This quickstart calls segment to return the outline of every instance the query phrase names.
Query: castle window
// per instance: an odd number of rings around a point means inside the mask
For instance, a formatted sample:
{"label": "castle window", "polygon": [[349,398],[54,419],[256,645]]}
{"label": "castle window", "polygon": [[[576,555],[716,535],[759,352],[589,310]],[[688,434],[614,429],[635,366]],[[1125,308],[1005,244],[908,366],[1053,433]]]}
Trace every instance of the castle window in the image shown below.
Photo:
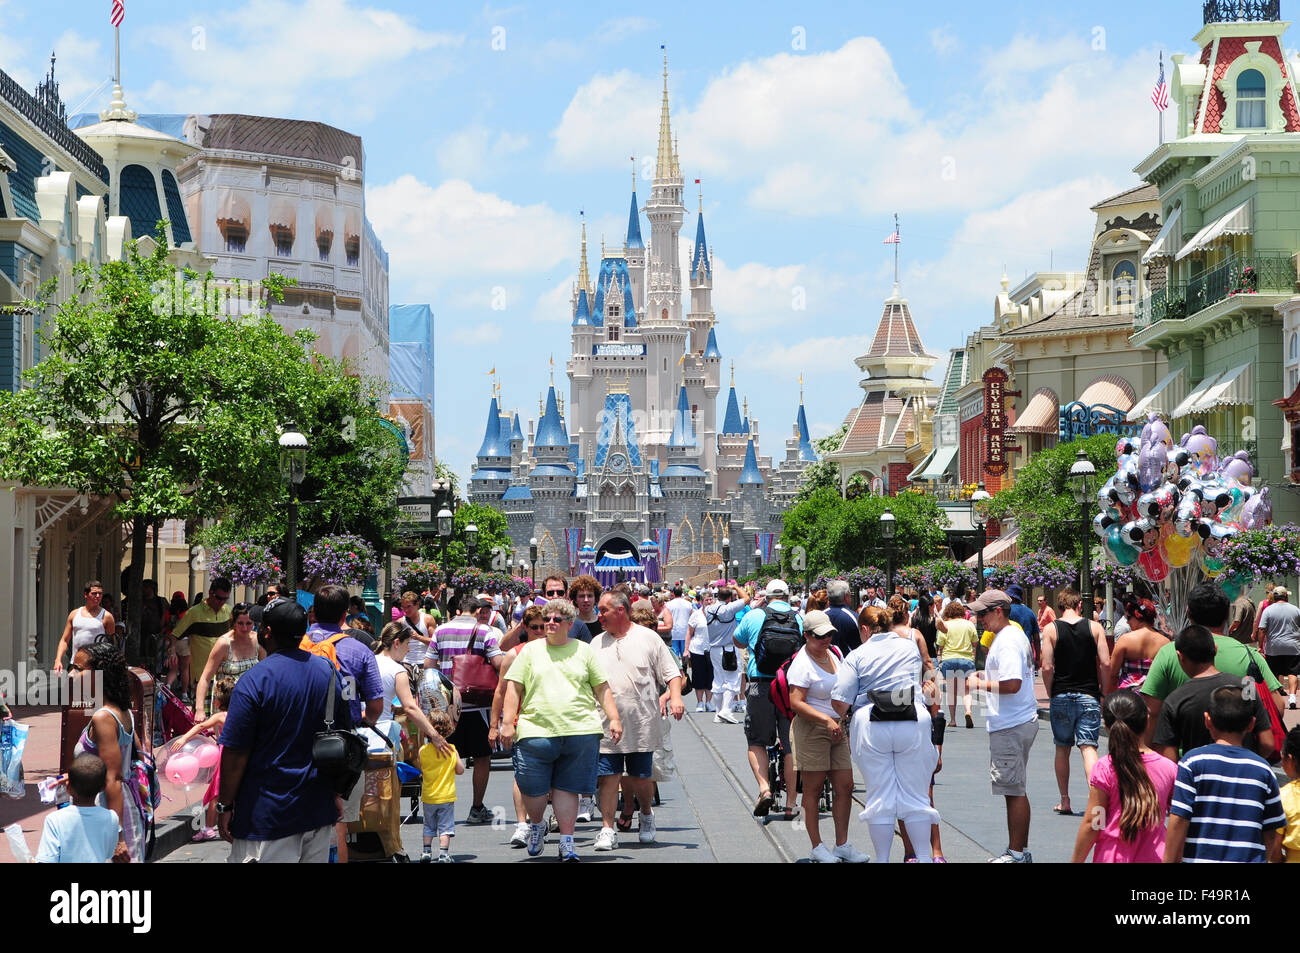
{"label": "castle window", "polygon": [[610,324],[607,329],[607,339],[612,342],[617,342],[620,338],[620,327],[616,324]]}
{"label": "castle window", "polygon": [[1242,71],[1237,80],[1237,120],[1236,124],[1238,129],[1265,128],[1265,105],[1266,85],[1263,73],[1254,69]]}

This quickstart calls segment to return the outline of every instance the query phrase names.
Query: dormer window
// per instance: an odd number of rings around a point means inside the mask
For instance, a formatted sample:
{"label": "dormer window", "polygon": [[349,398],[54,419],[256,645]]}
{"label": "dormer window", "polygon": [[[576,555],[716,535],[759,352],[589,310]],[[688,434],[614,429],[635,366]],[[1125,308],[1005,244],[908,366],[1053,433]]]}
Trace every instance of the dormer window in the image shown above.
{"label": "dormer window", "polygon": [[1136,271],[1134,263],[1130,260],[1126,259],[1117,263],[1111,272],[1113,302],[1116,307],[1132,306],[1134,299],[1134,293],[1136,286]]}
{"label": "dormer window", "polygon": [[1265,107],[1266,87],[1265,78],[1258,69],[1246,69],[1237,78],[1236,123],[1237,129],[1265,129]]}

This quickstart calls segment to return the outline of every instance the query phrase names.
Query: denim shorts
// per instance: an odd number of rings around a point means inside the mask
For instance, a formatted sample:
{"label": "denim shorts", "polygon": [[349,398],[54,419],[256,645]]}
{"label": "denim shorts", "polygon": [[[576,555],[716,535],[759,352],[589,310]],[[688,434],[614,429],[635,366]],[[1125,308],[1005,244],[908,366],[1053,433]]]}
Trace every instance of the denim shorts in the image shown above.
{"label": "denim shorts", "polygon": [[423,803],[423,836],[430,838],[441,836],[455,836],[455,820],[454,816],[455,808],[455,801],[440,803]]}
{"label": "denim shorts", "polygon": [[621,775],[625,773],[629,776],[635,778],[648,778],[652,776],[653,770],[653,752],[637,752],[628,754],[616,753],[600,753],[597,771],[598,776]]}
{"label": "denim shorts", "polygon": [[973,660],[961,658],[949,658],[942,660],[939,664],[940,672],[945,677],[955,677],[962,674],[969,674],[975,672],[975,665]]}
{"label": "denim shorts", "polygon": [[1090,695],[1079,693],[1063,693],[1050,699],[1050,721],[1055,745],[1061,747],[1083,746],[1098,747],[1101,724],[1100,702]]}
{"label": "denim shorts", "polygon": [[522,794],[527,797],[543,797],[553,789],[577,794],[590,793],[596,791],[596,771],[601,734],[528,738],[515,741],[512,757],[516,781]]}

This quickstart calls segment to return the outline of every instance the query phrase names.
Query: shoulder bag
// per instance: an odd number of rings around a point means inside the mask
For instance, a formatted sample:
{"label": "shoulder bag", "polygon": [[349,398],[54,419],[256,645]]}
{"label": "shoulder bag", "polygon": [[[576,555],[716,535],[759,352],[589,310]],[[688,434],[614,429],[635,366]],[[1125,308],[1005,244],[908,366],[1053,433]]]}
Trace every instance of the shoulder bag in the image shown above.
{"label": "shoulder bag", "polygon": [[498,673],[489,660],[484,656],[473,652],[477,633],[477,624],[475,624],[466,652],[453,658],[452,663],[452,679],[454,687],[460,692],[463,704],[467,707],[482,708],[491,706],[498,682]]}
{"label": "shoulder bag", "polygon": [[312,760],[320,778],[326,782],[335,793],[346,799],[351,793],[365,768],[367,757],[367,744],[356,731],[348,729],[333,729],[337,673],[332,666],[324,720],[326,730],[316,734],[312,748]]}

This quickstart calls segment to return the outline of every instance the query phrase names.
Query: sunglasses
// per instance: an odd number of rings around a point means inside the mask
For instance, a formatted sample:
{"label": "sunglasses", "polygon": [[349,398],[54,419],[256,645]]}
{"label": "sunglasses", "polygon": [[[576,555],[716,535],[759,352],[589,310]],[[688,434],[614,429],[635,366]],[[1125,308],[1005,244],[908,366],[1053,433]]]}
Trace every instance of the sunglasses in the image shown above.
{"label": "sunglasses", "polygon": [[809,633],[809,638],[814,639],[831,639],[834,633],[828,633],[821,635],[814,633]]}
{"label": "sunglasses", "polygon": [[547,590],[544,594],[550,597],[564,597],[564,590]]}
{"label": "sunglasses", "polygon": [[563,617],[557,616],[551,616],[543,619],[544,624],[555,624],[557,625],[566,623],[568,620]]}
{"label": "sunglasses", "polygon": [[540,631],[545,627],[541,624],[537,624],[535,625],[531,624],[526,627],[528,631]]}

